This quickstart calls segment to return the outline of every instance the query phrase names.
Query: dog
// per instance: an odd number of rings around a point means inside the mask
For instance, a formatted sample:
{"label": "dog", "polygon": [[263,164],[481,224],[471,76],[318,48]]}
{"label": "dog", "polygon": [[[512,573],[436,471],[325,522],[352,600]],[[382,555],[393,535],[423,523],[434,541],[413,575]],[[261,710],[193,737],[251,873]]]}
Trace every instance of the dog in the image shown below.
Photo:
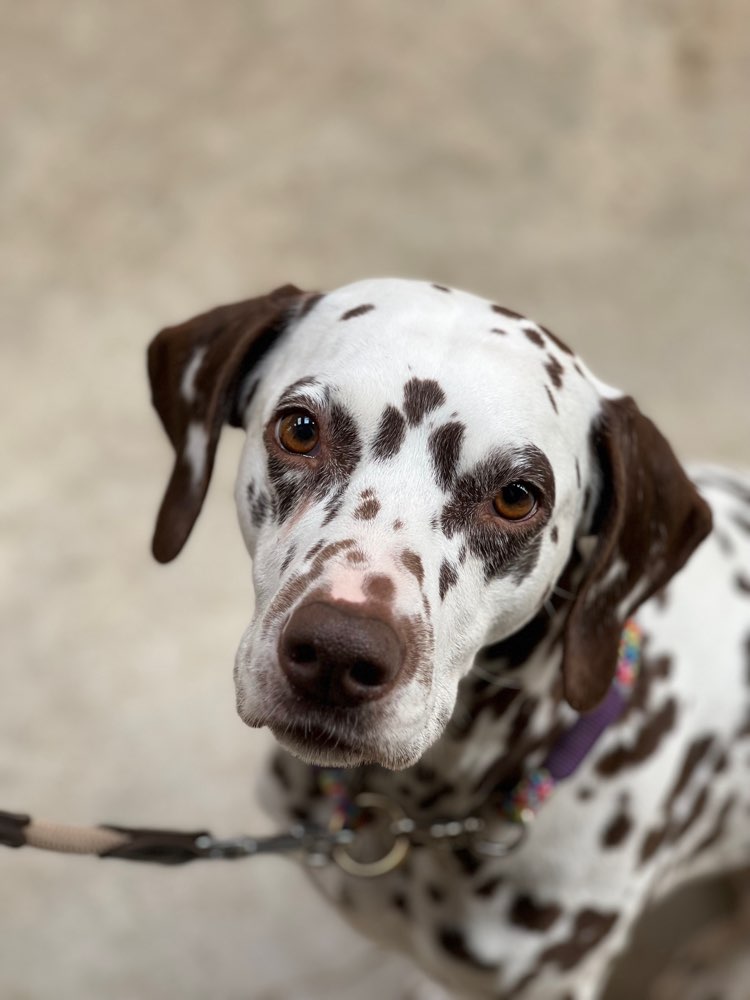
{"label": "dog", "polygon": [[[363,804],[366,850],[391,859],[398,830],[428,830],[426,838],[375,879],[352,846],[345,865],[315,869],[313,878],[352,923],[378,942],[408,952],[430,977],[458,995],[523,1000],[594,1000],[601,995],[611,966],[647,905],[691,878],[742,868],[750,856],[750,479],[712,467],[687,476],[666,440],[629,397],[598,380],[565,343],[543,326],[493,302],[429,282],[379,278],[318,295],[287,285],[266,295],[213,310],[156,335],[147,356],[153,401],[177,456],[153,534],[154,557],[166,563],[181,550],[203,505],[222,425],[242,426],[247,434],[235,488],[240,527],[253,562],[256,608],[235,660],[238,713],[250,727],[269,727],[280,746],[270,771],[268,796],[278,819],[328,824],[333,810]],[[635,635],[634,669],[622,680],[623,633]],[[513,817],[503,805],[523,788]],[[402,819],[384,828],[382,812]]]}

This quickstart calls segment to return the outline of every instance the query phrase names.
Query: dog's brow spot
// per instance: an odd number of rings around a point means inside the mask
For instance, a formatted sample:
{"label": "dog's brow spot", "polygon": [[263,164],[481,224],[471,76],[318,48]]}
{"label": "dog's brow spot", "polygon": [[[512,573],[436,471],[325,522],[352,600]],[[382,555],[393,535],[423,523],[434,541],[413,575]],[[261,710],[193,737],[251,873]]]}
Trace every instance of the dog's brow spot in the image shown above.
{"label": "dog's brow spot", "polygon": [[432,287],[442,292],[446,293],[450,293],[451,289],[443,285],[435,283],[432,283]]}
{"label": "dog's brow spot", "polygon": [[367,560],[365,554],[359,548],[354,550],[350,550],[346,555],[346,561],[353,565],[357,565],[365,563]]}
{"label": "dog's brow spot", "polygon": [[447,593],[458,581],[458,575],[454,566],[446,560],[443,560],[439,572],[439,589],[440,599],[444,600]]}
{"label": "dog's brow spot", "polygon": [[397,454],[403,443],[406,431],[406,421],[401,412],[395,406],[387,405],[381,416],[372,446],[373,453],[376,458],[383,459],[391,458]]}
{"label": "dog's brow spot", "polygon": [[401,561],[407,570],[414,575],[421,588],[424,578],[424,567],[421,557],[416,553],[411,550],[404,550],[401,554]]}
{"label": "dog's brow spot", "polygon": [[441,488],[447,491],[455,481],[465,427],[462,423],[452,422],[443,425],[431,433],[428,444],[438,483]]}
{"label": "dog's brow spot", "polygon": [[364,586],[365,592],[367,596],[385,603],[389,603],[393,598],[395,591],[395,587],[393,581],[387,576],[383,574],[376,574],[366,578]]}
{"label": "dog's brow spot", "polygon": [[519,313],[515,311],[497,304],[492,304],[491,307],[492,311],[500,315],[516,320],[522,320],[524,317]]}
{"label": "dog's brow spot", "polygon": [[395,532],[403,530],[404,525],[402,520],[398,519],[393,522],[392,529]]}
{"label": "dog's brow spot", "polygon": [[365,314],[375,309],[375,306],[371,304],[364,304],[357,307],[355,307],[345,312],[341,315],[340,320],[345,321]]}
{"label": "dog's brow spot", "polygon": [[445,394],[438,382],[432,379],[420,379],[415,377],[409,380],[404,387],[404,400],[403,407],[409,426],[417,426],[427,414],[444,404],[445,400]]}
{"label": "dog's brow spot", "polygon": [[556,358],[548,353],[545,368],[554,386],[558,389],[562,387],[562,377],[564,373],[564,368]]}
{"label": "dog's brow spot", "polygon": [[551,391],[545,383],[545,390],[548,398],[555,412],[555,413],[559,413],[557,404]]}
{"label": "dog's brow spot", "polygon": [[544,348],[545,345],[543,336],[536,330],[529,328],[524,328],[524,333],[528,340],[540,348]]}
{"label": "dog's brow spot", "polygon": [[365,496],[363,493],[363,498],[354,512],[354,518],[358,520],[373,520],[377,515],[381,509],[381,505],[377,498],[373,496]]}
{"label": "dog's brow spot", "polygon": [[553,526],[551,530],[550,536],[553,543],[557,543],[559,535],[557,526]]}

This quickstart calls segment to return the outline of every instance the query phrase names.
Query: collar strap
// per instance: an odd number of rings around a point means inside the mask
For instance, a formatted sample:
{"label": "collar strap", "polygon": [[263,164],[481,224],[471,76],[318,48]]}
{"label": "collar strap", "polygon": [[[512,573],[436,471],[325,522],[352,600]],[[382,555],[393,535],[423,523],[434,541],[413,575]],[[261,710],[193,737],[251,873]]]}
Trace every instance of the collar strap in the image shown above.
{"label": "collar strap", "polygon": [[559,782],[572,776],[582,764],[606,729],[622,715],[638,675],[641,659],[642,631],[632,617],[625,624],[620,642],[615,678],[605,698],[596,709],[583,715],[555,742],[541,766],[530,772],[507,794],[500,808],[502,817],[516,823],[527,824],[531,822]]}

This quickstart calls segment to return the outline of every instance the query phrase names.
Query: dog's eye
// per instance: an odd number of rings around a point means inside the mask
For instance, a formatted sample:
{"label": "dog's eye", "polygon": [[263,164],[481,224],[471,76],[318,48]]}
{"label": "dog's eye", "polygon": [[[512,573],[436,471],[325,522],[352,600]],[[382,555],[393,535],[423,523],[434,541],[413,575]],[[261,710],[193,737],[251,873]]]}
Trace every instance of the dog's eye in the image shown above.
{"label": "dog's eye", "polygon": [[530,516],[535,511],[537,504],[536,498],[530,487],[521,482],[511,482],[502,488],[493,498],[493,505],[496,512],[499,516],[507,520],[518,521]]}
{"label": "dog's eye", "polygon": [[300,411],[285,415],[278,420],[277,427],[277,438],[281,446],[290,453],[302,455],[308,455],[314,451],[319,442],[319,430],[316,421],[310,414]]}

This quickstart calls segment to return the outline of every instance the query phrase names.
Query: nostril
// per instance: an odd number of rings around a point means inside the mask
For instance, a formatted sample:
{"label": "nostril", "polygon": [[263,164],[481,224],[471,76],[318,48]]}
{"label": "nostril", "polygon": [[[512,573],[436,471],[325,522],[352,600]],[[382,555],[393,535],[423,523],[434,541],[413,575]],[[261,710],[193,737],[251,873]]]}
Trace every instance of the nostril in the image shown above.
{"label": "nostril", "polygon": [[317,658],[316,650],[312,643],[298,643],[293,645],[289,651],[290,658],[294,663],[301,664],[310,664],[315,662]]}
{"label": "nostril", "polygon": [[373,688],[381,686],[384,682],[384,671],[382,667],[377,664],[370,661],[362,660],[356,660],[352,665],[349,671],[350,678],[357,684],[363,687],[369,687]]}

